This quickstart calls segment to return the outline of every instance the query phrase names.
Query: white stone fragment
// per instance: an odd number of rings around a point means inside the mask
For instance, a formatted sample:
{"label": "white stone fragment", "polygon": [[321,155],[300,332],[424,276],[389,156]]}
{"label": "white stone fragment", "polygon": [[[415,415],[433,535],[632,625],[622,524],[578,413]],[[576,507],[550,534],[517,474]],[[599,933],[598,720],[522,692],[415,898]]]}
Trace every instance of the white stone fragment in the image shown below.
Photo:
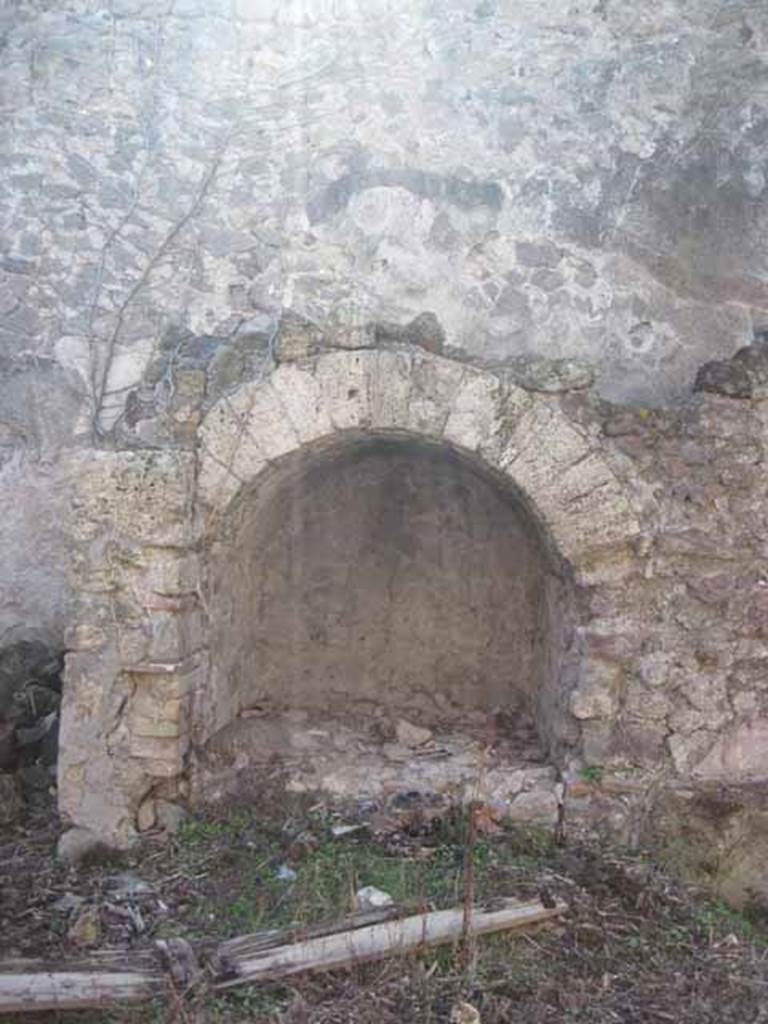
{"label": "white stone fragment", "polygon": [[357,910],[362,912],[389,907],[395,905],[391,895],[373,886],[366,886],[357,890],[355,897],[355,902]]}

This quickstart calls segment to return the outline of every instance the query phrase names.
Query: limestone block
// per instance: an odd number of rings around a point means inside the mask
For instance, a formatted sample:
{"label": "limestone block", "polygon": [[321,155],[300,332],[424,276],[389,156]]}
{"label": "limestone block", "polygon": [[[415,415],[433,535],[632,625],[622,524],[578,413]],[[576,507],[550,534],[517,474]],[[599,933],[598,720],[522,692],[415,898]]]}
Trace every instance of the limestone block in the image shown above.
{"label": "limestone block", "polygon": [[270,383],[300,443],[308,443],[331,434],[333,430],[333,425],[329,416],[321,386],[311,367],[297,364],[285,364],[279,366],[271,376]]}
{"label": "limestone block", "polygon": [[110,632],[100,626],[84,623],[79,623],[68,628],[65,633],[65,641],[67,648],[71,651],[92,651],[100,649],[109,641]]}
{"label": "limestone block", "polygon": [[202,663],[181,662],[175,663],[146,664],[126,669],[126,675],[130,676],[132,684],[137,688],[137,692],[150,692],[155,700],[174,699],[186,696],[196,691],[203,681],[205,669]]}
{"label": "limestone block", "polygon": [[62,834],[57,845],[57,858],[68,864],[77,864],[105,847],[101,837],[87,828],[77,827],[70,829]]}
{"label": "limestone block", "polygon": [[419,434],[438,438],[442,437],[455,398],[467,372],[466,368],[450,360],[420,352],[413,355],[412,374],[412,383],[407,428]]}
{"label": "limestone block", "polygon": [[768,718],[757,718],[732,728],[717,738],[707,753],[693,767],[694,773],[699,776],[714,778],[718,777],[764,779],[768,778]]}
{"label": "limestone block", "polygon": [[[702,727],[688,732],[675,732],[669,736],[667,743],[676,770],[681,773],[687,773],[705,761],[717,738],[715,734]],[[717,763],[720,759],[716,757],[712,763]]]}
{"label": "limestone block", "polygon": [[131,735],[129,749],[131,757],[151,764],[143,764],[143,769],[147,775],[161,777],[174,777],[182,772],[184,764],[183,758],[188,745],[186,736],[182,734],[172,735],[145,735],[135,732]]}
{"label": "limestone block", "polygon": [[664,686],[668,680],[673,661],[672,657],[667,651],[656,651],[645,655],[638,660],[638,668],[640,677],[647,686],[655,688]]}
{"label": "limestone block", "polygon": [[128,665],[142,662],[148,659],[150,642],[149,623],[131,628],[126,626],[120,629],[118,636],[118,647],[121,663]]}
{"label": "limestone block", "polygon": [[[247,435],[254,440],[264,458],[272,460],[298,448],[301,442],[277,394],[268,382],[255,388],[243,388],[229,400]],[[242,479],[251,480],[254,474],[250,457],[241,459],[240,452],[243,446],[242,439],[236,448],[233,463],[234,472]]]}
{"label": "limestone block", "polygon": [[612,723],[602,718],[597,718],[582,721],[582,755],[586,765],[603,765],[610,762],[613,753],[614,737]]}
{"label": "limestone block", "polygon": [[136,747],[133,741],[134,737],[140,740],[149,738],[170,739],[177,739],[184,735],[186,727],[184,723],[160,717],[136,715],[131,715],[130,727],[132,736],[131,745],[131,753],[137,757]]}
{"label": "limestone block", "polygon": [[173,697],[163,693],[159,688],[150,688],[137,686],[130,703],[130,727],[133,728],[134,721],[150,720],[160,722],[172,722],[178,724],[182,722],[188,709],[188,700],[184,697]]}
{"label": "limestone block", "polygon": [[145,599],[151,595],[179,596],[196,592],[199,582],[199,560],[195,554],[172,551],[165,549],[146,548],[141,555],[141,563],[137,570],[137,578],[133,586]]}
{"label": "limestone block", "polygon": [[374,429],[389,430],[404,430],[408,424],[410,401],[412,386],[412,357],[409,351],[376,351],[370,378],[370,405],[371,425]]}
{"label": "limestone block", "polygon": [[198,492],[202,501],[206,504],[215,508],[224,508],[234,499],[242,485],[242,481],[238,479],[227,465],[221,462],[214,456],[203,449],[200,458],[200,470],[198,478]]}
{"label": "limestone block", "polygon": [[610,718],[616,710],[621,672],[619,667],[613,663],[591,660],[585,667],[583,675],[578,687],[572,691],[569,702],[571,713],[578,719]]}
{"label": "limestone block", "polygon": [[639,683],[635,682],[627,687],[624,699],[624,709],[627,713],[642,721],[648,721],[663,722],[666,718],[670,711],[670,700],[666,694],[658,690],[651,690]]}
{"label": "limestone block", "polygon": [[369,427],[371,420],[371,400],[370,391],[377,372],[377,353],[370,351],[350,352],[331,352],[320,357],[315,364],[315,375],[321,390],[328,415],[335,429],[344,430]]}
{"label": "limestone block", "polygon": [[148,648],[145,657],[151,661],[165,662],[181,661],[199,648],[203,642],[204,632],[204,619],[202,611],[199,607],[191,607],[179,613],[150,608],[148,617],[150,632]]}
{"label": "limestone block", "polygon": [[543,790],[532,790],[520,793],[513,800],[510,808],[509,815],[512,820],[533,824],[552,824],[557,820],[558,810],[558,802],[555,793],[550,789]]}
{"label": "limestone block", "polygon": [[156,451],[92,451],[71,457],[69,462],[74,500],[75,539],[89,539],[102,532],[107,532],[114,538],[126,543],[146,541],[159,546],[186,546],[191,540],[190,507],[194,484],[194,457],[191,453],[178,450]]}
{"label": "limestone block", "polygon": [[531,406],[531,398],[527,393],[501,380],[492,374],[468,367],[454,397],[444,431],[445,439],[461,448],[480,453],[494,463],[509,436],[522,415]]}
{"label": "limestone block", "polygon": [[234,497],[244,480],[255,478],[268,462],[256,440],[246,429],[243,414],[258,384],[250,384],[241,388],[236,397],[222,399],[208,412],[198,431],[200,462],[198,478],[198,490],[202,500],[213,507],[222,508]]}
{"label": "limestone block", "polygon": [[588,441],[565,418],[556,408],[544,400],[535,400],[529,411],[519,419],[507,444],[496,459],[497,466],[521,487],[550,529],[563,553],[577,564],[583,553],[594,547],[633,537],[639,531],[639,525],[620,484],[600,454],[591,451]]}
{"label": "limestone block", "polygon": [[156,811],[154,799],[148,798],[141,803],[138,809],[136,817],[136,827],[139,832],[145,832],[154,827],[156,819]]}

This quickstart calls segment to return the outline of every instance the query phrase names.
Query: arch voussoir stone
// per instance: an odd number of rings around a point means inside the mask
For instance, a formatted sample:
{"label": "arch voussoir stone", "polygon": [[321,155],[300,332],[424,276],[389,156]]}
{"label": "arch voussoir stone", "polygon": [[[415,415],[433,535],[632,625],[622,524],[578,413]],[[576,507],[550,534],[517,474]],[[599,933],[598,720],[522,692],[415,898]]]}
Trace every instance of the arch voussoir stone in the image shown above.
{"label": "arch voussoir stone", "polygon": [[433,442],[438,440],[474,455],[493,470],[508,478],[525,497],[561,552],[578,571],[581,558],[597,549],[633,538],[641,529],[626,488],[617,478],[607,460],[567,418],[551,398],[521,390],[499,375],[406,347],[390,350],[333,351],[299,363],[283,363],[267,379],[247,384],[212,408],[200,428],[199,499],[217,513],[225,509],[243,485],[254,481],[273,460],[312,443],[348,434],[400,433]]}

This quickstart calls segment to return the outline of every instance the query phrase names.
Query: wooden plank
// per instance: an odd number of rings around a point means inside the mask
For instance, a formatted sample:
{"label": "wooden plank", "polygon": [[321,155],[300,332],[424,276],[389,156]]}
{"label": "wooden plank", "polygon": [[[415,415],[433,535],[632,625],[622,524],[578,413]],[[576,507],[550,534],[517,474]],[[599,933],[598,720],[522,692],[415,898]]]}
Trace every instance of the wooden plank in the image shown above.
{"label": "wooden plank", "polygon": [[129,1003],[145,1001],[167,989],[168,981],[160,975],[110,971],[98,972],[60,971],[0,975],[0,1017],[5,1013],[14,1013],[101,1007],[121,1003]]}
{"label": "wooden plank", "polygon": [[[277,948],[267,949],[253,956],[227,958],[235,976],[215,983],[216,989],[226,989],[252,981],[277,979],[302,971],[334,969],[391,955],[399,955],[426,947],[458,940],[462,937],[466,916],[464,908],[430,912],[339,933],[316,937]],[[469,923],[470,934],[477,935],[524,927],[545,921],[563,913],[567,905],[557,902],[554,907],[545,907],[540,901],[524,902],[506,900],[492,909],[475,908]]]}
{"label": "wooden plank", "polygon": [[[499,900],[491,907],[475,907],[469,916],[464,907],[412,915],[401,919],[379,919],[394,912],[390,907],[311,928],[311,936],[275,945],[286,931],[259,933],[221,943],[204,958],[215,989],[226,989],[256,981],[280,978],[302,971],[334,969],[392,955],[400,955],[435,945],[461,940],[467,932],[477,935],[532,926],[562,914],[567,908],[562,902],[548,908],[538,901]],[[175,983],[183,988],[199,969],[199,955],[186,940],[172,939],[155,945],[166,961],[166,972],[143,966],[145,953],[134,970],[116,970],[112,963],[113,951],[93,955],[78,968],[70,962],[65,970],[53,970],[48,966],[17,962],[0,965],[0,1014],[50,1010],[80,1009],[143,1001],[168,991]]]}

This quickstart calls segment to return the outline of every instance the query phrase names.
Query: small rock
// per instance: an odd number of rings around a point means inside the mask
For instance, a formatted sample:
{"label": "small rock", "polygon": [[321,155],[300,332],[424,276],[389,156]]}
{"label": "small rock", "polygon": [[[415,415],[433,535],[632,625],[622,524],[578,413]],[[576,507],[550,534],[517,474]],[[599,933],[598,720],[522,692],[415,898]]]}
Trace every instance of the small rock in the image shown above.
{"label": "small rock", "polygon": [[14,774],[0,774],[0,825],[10,825],[16,823],[21,816],[24,806],[19,780]]}
{"label": "small rock", "polygon": [[768,350],[762,341],[757,344],[743,347],[727,360],[709,362],[703,365],[697,373],[693,390],[716,393],[732,398],[743,399],[762,399],[768,396]]}
{"label": "small rock", "polygon": [[415,725],[404,719],[400,719],[397,723],[395,729],[396,736],[399,743],[411,747],[416,747],[424,745],[432,739],[432,733],[429,729]]}
{"label": "small rock", "polygon": [[339,825],[331,827],[330,831],[333,838],[342,838],[351,834],[353,834],[363,829],[365,826],[361,824],[357,824],[355,825]]}
{"label": "small rock", "polygon": [[74,944],[83,947],[97,944],[101,935],[101,927],[98,907],[86,907],[77,916],[68,930],[67,937]]}
{"label": "small rock", "polygon": [[451,1024],[481,1024],[481,1019],[478,1010],[470,1004],[465,1002],[460,1002],[455,1005],[451,1011],[450,1020]]}
{"label": "small rock", "polygon": [[155,804],[156,822],[159,827],[169,834],[174,834],[178,832],[187,817],[187,812],[185,808],[172,802],[164,800],[157,800]]}
{"label": "small rock", "polygon": [[77,864],[91,855],[105,850],[105,844],[92,832],[88,828],[74,827],[60,837],[57,847],[57,857],[66,863]]}
{"label": "small rock", "polygon": [[296,880],[297,876],[297,872],[289,866],[285,864],[281,864],[276,870],[276,877],[280,880],[286,882],[292,882]]}
{"label": "small rock", "polygon": [[355,899],[356,909],[361,912],[393,906],[394,902],[391,895],[373,886],[365,886],[356,891]]}
{"label": "small rock", "polygon": [[153,828],[156,822],[156,804],[154,798],[148,798],[143,801],[139,807],[136,817],[136,827],[139,832],[145,832]]}
{"label": "small rock", "polygon": [[516,358],[505,364],[514,382],[521,388],[532,391],[548,393],[556,393],[574,390],[581,390],[591,387],[595,380],[595,370],[591,364],[577,359],[547,359],[531,357]]}
{"label": "small rock", "polygon": [[732,360],[718,360],[705,363],[697,373],[693,387],[694,392],[706,392],[713,393],[736,399],[747,399],[752,397],[753,384],[748,369],[743,365]]}

